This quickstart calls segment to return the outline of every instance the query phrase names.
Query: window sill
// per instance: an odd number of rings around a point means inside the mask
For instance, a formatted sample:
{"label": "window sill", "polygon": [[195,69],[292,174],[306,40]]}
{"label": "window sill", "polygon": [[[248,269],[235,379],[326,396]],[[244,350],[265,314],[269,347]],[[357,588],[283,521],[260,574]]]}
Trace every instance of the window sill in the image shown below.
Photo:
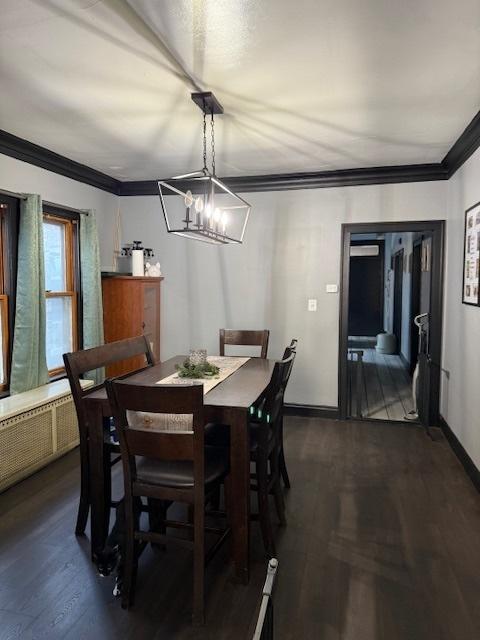
{"label": "window sill", "polygon": [[[66,373],[64,371],[62,372],[50,377],[48,382],[46,384],[57,382],[63,379],[66,379],[67,377]],[[9,390],[3,390],[5,391],[0,391],[0,400],[7,398],[11,395]]]}

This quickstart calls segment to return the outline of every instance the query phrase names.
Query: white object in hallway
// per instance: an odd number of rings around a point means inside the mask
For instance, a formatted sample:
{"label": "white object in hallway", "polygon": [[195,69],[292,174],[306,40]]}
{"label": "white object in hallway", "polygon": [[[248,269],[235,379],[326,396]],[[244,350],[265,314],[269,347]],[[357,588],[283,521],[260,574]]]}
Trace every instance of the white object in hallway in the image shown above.
{"label": "white object in hallway", "polygon": [[375,348],[378,353],[389,354],[394,354],[396,350],[396,339],[395,335],[386,333],[381,333],[377,335],[377,343]]}
{"label": "white object in hallway", "polygon": [[308,302],[308,311],[317,311],[317,299],[309,299]]}

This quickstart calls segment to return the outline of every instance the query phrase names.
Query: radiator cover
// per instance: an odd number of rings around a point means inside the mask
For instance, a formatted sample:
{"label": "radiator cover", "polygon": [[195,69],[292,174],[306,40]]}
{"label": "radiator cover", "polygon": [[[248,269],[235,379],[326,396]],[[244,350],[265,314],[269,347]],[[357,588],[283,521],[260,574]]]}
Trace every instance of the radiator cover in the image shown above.
{"label": "radiator cover", "polygon": [[68,395],[49,401],[38,407],[21,412],[16,415],[0,421],[0,492],[26,477],[78,445],[79,441],[77,418],[72,396]]}

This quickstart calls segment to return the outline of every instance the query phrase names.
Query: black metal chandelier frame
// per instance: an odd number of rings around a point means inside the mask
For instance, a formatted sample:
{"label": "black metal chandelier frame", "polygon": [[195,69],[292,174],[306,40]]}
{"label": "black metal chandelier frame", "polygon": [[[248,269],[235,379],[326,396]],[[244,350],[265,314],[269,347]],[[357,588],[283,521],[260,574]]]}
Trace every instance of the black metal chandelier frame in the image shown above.
{"label": "black metal chandelier frame", "polygon": [[[228,244],[233,243],[242,244],[251,208],[250,204],[230,189],[216,176],[215,155],[214,115],[223,113],[223,108],[211,92],[200,92],[191,94],[192,100],[203,110],[203,168],[197,171],[175,176],[166,181],[158,181],[159,195],[167,230],[170,233],[213,244]],[[185,216],[182,221],[184,226],[172,229],[164,196],[169,196],[174,194],[179,195],[183,198],[185,206]],[[244,214],[240,235],[236,237],[227,233],[227,215],[232,212]],[[212,172],[207,167],[207,115],[210,115],[211,129],[211,152]],[[229,195],[233,200],[233,204],[215,205],[215,195]]]}

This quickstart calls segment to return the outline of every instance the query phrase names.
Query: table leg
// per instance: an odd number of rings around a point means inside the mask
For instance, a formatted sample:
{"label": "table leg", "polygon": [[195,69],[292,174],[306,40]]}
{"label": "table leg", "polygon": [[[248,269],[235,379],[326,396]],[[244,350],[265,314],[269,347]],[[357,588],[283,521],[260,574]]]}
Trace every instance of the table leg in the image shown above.
{"label": "table leg", "polygon": [[89,453],[90,475],[91,517],[91,552],[93,557],[95,553],[103,549],[108,535],[110,511],[111,489],[111,473],[109,461],[106,456],[103,433],[103,421],[104,417],[101,409],[89,408]]}
{"label": "table leg", "polygon": [[242,583],[247,584],[249,580],[249,550],[250,528],[250,451],[248,421],[248,411],[241,409],[231,409],[226,410],[225,422],[230,425],[230,437],[231,441],[230,456],[232,500],[234,507],[231,514],[232,522],[233,554],[236,576]]}

